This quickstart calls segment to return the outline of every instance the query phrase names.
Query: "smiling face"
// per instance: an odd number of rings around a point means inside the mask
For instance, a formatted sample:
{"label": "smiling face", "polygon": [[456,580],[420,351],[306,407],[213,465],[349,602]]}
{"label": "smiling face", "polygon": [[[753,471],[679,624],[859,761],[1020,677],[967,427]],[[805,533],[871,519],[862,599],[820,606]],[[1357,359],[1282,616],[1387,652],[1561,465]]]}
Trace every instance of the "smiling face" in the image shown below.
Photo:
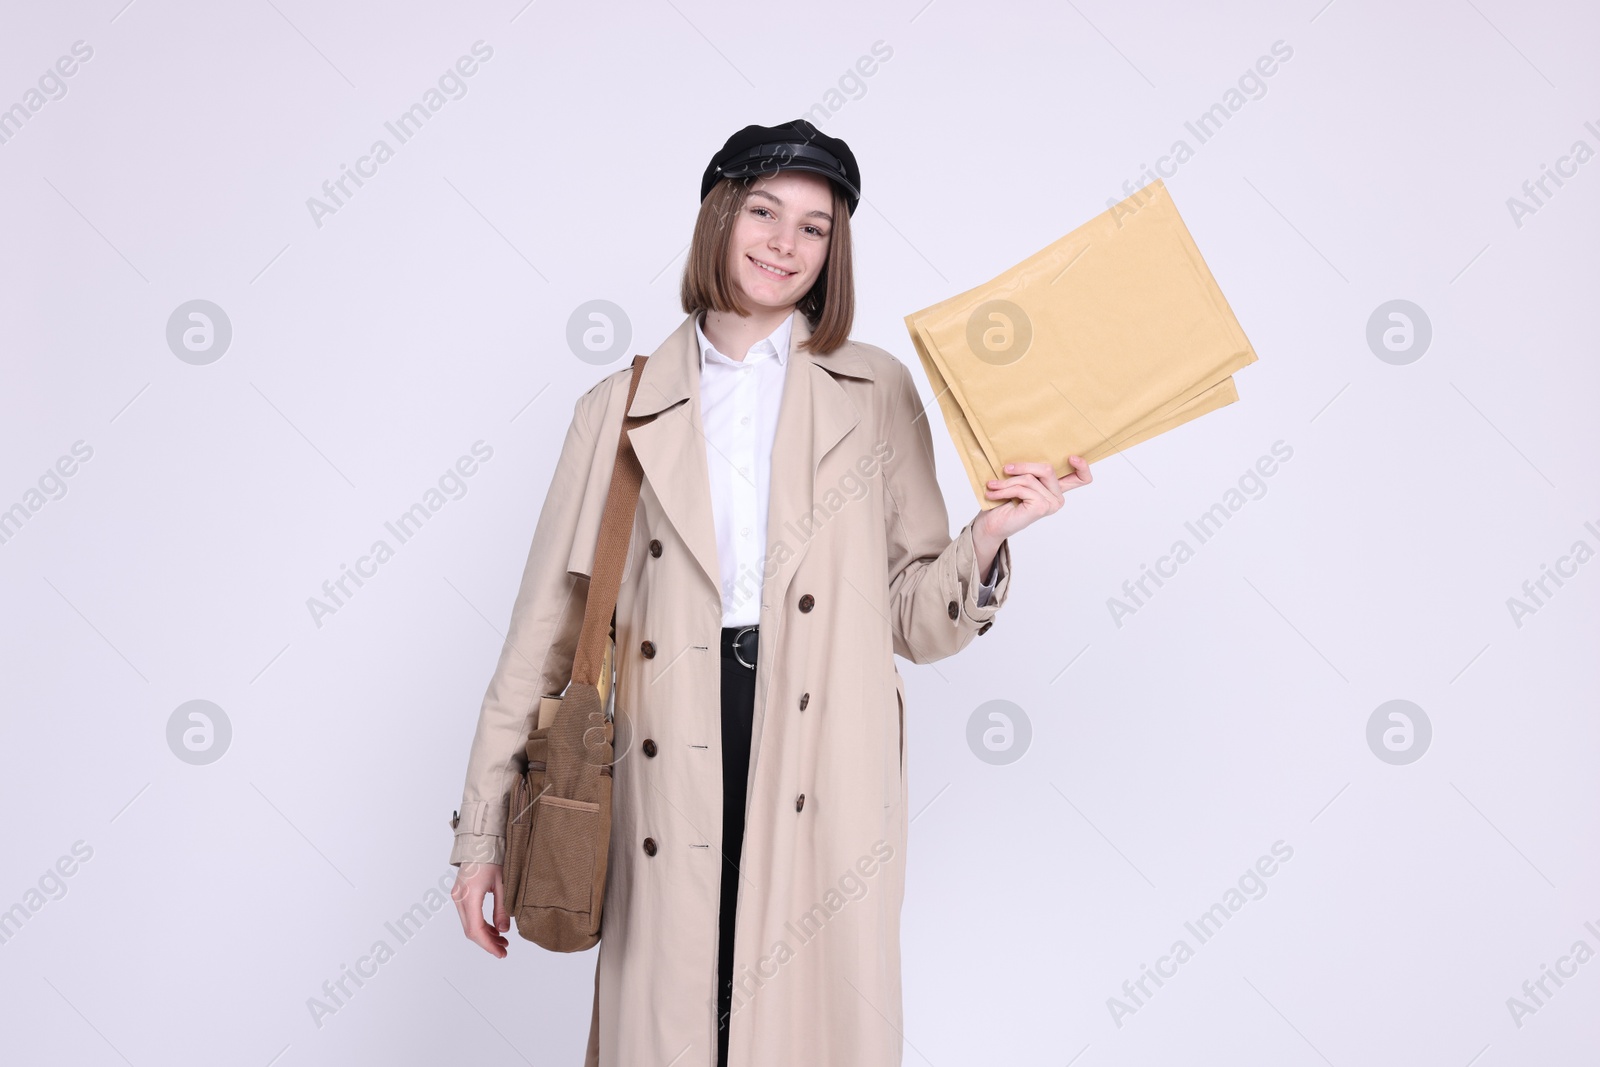
{"label": "smiling face", "polygon": [[760,179],[723,178],[701,200],[680,287],[680,304],[687,315],[717,314],[760,318],[763,325],[775,326],[781,315],[797,309],[813,328],[802,346],[810,352],[828,354],[847,342],[854,314],[853,245],[849,208],[844,196],[826,177],[801,171],[783,171]]}
{"label": "smiling face", "polygon": [[753,182],[730,232],[728,243],[727,276],[738,288],[745,304],[775,310],[795,306],[819,279],[827,262],[833,225],[834,195],[830,181],[819,175],[802,171],[783,171]]}

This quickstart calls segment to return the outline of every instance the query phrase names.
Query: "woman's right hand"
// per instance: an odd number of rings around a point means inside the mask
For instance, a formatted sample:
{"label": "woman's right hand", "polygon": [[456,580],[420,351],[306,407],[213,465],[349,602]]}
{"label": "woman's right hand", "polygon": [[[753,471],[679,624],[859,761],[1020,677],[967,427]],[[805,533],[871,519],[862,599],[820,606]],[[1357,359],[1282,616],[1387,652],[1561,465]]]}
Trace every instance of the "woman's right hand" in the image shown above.
{"label": "woman's right hand", "polygon": [[[459,864],[457,879],[450,895],[456,904],[465,935],[497,958],[504,958],[507,953],[507,938],[502,934],[510,927],[510,919],[503,898],[502,865],[468,861]],[[484,919],[483,908],[485,895],[492,895],[494,899],[494,927],[490,926]]]}

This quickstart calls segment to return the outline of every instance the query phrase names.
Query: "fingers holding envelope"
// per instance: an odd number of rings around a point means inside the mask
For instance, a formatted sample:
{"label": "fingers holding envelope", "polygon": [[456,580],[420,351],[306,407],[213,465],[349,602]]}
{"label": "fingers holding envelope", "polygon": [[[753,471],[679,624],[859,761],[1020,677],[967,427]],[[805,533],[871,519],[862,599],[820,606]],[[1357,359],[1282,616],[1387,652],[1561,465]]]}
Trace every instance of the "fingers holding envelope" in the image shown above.
{"label": "fingers holding envelope", "polygon": [[[1041,462],[1019,462],[1006,464],[1004,469],[1010,477],[989,480],[987,484],[992,497],[1002,496],[1024,498],[1032,497],[1053,505],[1048,509],[1053,512],[1062,502],[1062,497],[1065,492],[1090,483],[1092,478],[1088,463],[1080,456],[1074,455],[1067,457],[1074,473],[1057,476],[1052,464]],[[1021,487],[1026,491],[1022,493],[998,492],[1013,487]]]}
{"label": "fingers holding envelope", "polygon": [[1078,456],[1070,456],[1069,460],[1075,473],[1065,476],[1057,476],[1051,463],[1023,461],[1005,464],[1009,477],[989,480],[985,495],[992,500],[1011,499],[1011,506],[989,509],[985,520],[990,530],[1005,536],[1016,532],[1042,517],[1055,513],[1062,508],[1064,492],[1088,483],[1090,479],[1087,463]]}

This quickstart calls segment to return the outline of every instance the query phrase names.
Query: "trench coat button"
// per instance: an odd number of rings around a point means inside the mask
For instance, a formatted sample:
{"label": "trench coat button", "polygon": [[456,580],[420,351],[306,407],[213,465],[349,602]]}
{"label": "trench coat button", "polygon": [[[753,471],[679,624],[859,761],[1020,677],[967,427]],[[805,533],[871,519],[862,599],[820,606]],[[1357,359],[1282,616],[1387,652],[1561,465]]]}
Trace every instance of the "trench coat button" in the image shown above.
{"label": "trench coat button", "polygon": [[987,632],[992,626],[992,621],[987,621],[978,629],[977,633],[981,635]]}
{"label": "trench coat button", "polygon": [[658,750],[656,743],[652,739],[646,738],[642,744],[642,750],[647,757],[656,757]]}
{"label": "trench coat button", "polygon": [[451,828],[454,829],[458,827],[460,821],[458,812],[453,811],[450,823]]}
{"label": "trench coat button", "polygon": [[643,850],[647,855],[654,856],[657,852],[657,845],[654,839],[650,837],[646,837],[643,842]]}
{"label": "trench coat button", "polygon": [[814,606],[815,598],[809,593],[802,596],[798,603],[799,610],[806,613],[810,612]]}
{"label": "trench coat button", "polygon": [[649,543],[649,551],[652,557],[660,557],[662,553],[662,545],[659,539],[652,539]]}
{"label": "trench coat button", "polygon": [[952,600],[948,604],[947,610],[950,620],[957,620],[959,613],[958,601]]}
{"label": "trench coat button", "polygon": [[652,641],[646,640],[641,643],[641,652],[647,658],[653,658],[655,654],[655,647]]}
{"label": "trench coat button", "polygon": [[803,711],[808,706],[809,700],[809,691],[802,694],[799,700],[799,709]]}
{"label": "trench coat button", "polygon": [[795,810],[799,812],[804,808],[805,796],[802,792],[797,798],[795,806]]}

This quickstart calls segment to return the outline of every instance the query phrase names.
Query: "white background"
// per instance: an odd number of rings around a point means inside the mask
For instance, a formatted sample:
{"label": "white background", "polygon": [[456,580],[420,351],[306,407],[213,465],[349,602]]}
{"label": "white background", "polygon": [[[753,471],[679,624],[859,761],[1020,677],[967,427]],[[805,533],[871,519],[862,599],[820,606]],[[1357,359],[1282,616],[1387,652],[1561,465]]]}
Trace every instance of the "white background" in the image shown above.
{"label": "white background", "polygon": [[[1600,562],[1589,561],[1518,627],[1506,601],[1581,540],[1600,550],[1594,313],[1600,161],[1589,161],[1518,225],[1506,202],[1600,126],[1593,8],[1486,0],[1394,4],[831,3],[437,4],[113,1],[9,7],[0,36],[0,107],[16,103],[80,39],[94,54],[0,149],[6,225],[0,264],[0,508],[20,503],[77,440],[94,453],[0,548],[2,909],[21,903],[78,840],[93,852],[0,947],[1,1059],[20,1064],[580,1063],[595,958],[551,955],[513,935],[510,959],[496,962],[464,939],[448,906],[319,1027],[306,1004],[444,876],[467,747],[574,399],[611,369],[575,357],[565,324],[586,300],[615,301],[647,354],[683,319],[675,297],[705,161],[732,131],[806,114],[853,146],[863,170],[855,335],[905,359],[933,405],[901,317],[982,282],[1101,211],[1180,137],[1196,151],[1165,182],[1261,359],[1237,375],[1241,401],[1096,465],[1094,483],[1014,540],[1014,588],[992,631],[958,657],[906,673],[913,826],[904,919],[907,1064],[1565,1065],[1591,1061],[1600,1039],[1600,961],[1590,961],[1518,1026],[1506,1002],[1600,923],[1595,710]],[[320,628],[306,605],[479,439],[494,449],[466,487]],[[337,213],[314,223],[306,204],[481,39],[494,55]],[[1106,606],[1280,439],[1293,457],[1121,627]],[[190,299],[212,300],[232,322],[231,347],[209,366],[181,362],[165,342],[168,317]],[[1396,767],[1367,747],[1367,719],[1388,699],[1415,701],[1433,725],[1425,756]],[[168,718],[190,699],[215,701],[233,728],[222,759],[193,767],[167,747]],[[1391,366],[1367,346],[1368,317],[1393,298],[1421,306],[1434,334],[1422,359]],[[968,749],[968,718],[995,698],[1022,708],[1033,737],[1021,760],[993,767]],[[1294,854],[1206,945],[1184,930],[1279,840]],[[1185,129],[1280,40],[1294,53],[1205,145]],[[1196,954],[1119,1025],[1107,1001],[1181,937]],[[977,507],[937,414],[938,464],[954,531]],[[842,77],[881,40],[893,56],[835,97]]]}

